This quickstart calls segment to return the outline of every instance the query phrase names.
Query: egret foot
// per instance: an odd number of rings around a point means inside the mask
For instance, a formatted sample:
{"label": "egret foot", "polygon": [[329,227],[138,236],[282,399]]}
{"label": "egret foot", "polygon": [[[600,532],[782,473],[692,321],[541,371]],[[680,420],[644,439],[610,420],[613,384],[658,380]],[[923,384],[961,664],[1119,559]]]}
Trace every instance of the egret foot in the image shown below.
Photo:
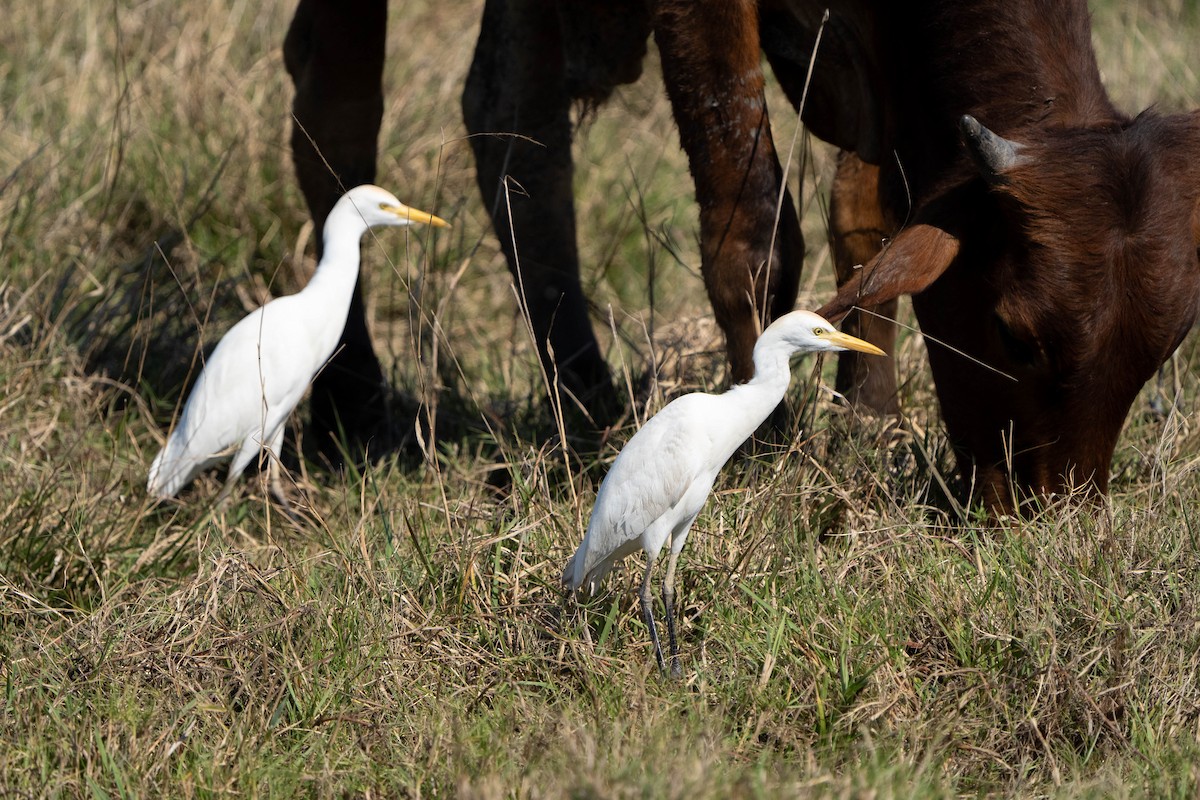
{"label": "egret foot", "polygon": [[872,344],[838,332],[828,321],[810,312],[796,311],[780,317],[762,333],[754,347],[754,377],[721,395],[697,392],[677,398],[648,420],[622,449],[599,488],[584,538],[564,572],[564,583],[572,590],[594,590],[618,558],[641,548],[649,557],[640,594],[642,611],[651,634],[660,670],[667,671],[653,618],[651,595],[651,569],[667,540],[671,554],[662,594],[667,613],[672,675],[681,675],[674,615],[674,570],[690,529],[704,505],[722,466],[783,399],[790,381],[790,357],[796,353],[852,350],[879,355],[885,354]]}
{"label": "egret foot", "polygon": [[226,333],[208,359],[165,446],[151,464],[147,480],[147,492],[164,499],[173,496],[205,468],[232,455],[228,483],[239,476],[261,449],[280,454],[285,423],[314,377],[332,372],[326,366],[349,322],[360,265],[360,245],[364,234],[373,226],[406,226],[417,223],[446,227],[446,221],[408,207],[380,187],[362,185],[350,190],[338,200],[324,222],[322,255],[311,281],[295,295],[277,298],[243,318]]}
{"label": "egret foot", "polygon": [[282,512],[294,521],[298,521],[298,516],[294,507],[283,492],[282,486],[272,486],[270,490],[270,495],[276,502]]}

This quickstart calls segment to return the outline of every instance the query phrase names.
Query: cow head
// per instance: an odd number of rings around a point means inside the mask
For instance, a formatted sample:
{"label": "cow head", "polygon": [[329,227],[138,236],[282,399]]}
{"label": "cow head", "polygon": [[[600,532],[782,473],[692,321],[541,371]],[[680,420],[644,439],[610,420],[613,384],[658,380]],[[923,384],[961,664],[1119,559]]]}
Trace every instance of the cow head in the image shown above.
{"label": "cow head", "polygon": [[1136,118],[1088,128],[1039,128],[1015,132],[1010,142],[966,116],[961,122],[964,146],[975,167],[915,211],[913,224],[902,231],[819,312],[829,316],[910,293],[922,330],[929,335],[928,352],[945,422],[964,474],[992,508],[1007,509],[1020,499],[1011,493],[1061,493],[1075,486],[1106,492],[1111,455],[1124,420],[1139,389],[1179,344],[1195,319],[1200,281],[1197,199],[1200,194],[1200,124],[1193,115],[1161,116],[1148,112]]}

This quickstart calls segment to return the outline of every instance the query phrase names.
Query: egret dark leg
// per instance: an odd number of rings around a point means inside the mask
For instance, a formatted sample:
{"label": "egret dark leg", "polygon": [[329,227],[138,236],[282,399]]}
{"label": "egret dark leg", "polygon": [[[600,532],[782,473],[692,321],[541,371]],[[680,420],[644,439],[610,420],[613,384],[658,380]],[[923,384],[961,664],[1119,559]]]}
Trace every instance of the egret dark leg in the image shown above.
{"label": "egret dark leg", "polygon": [[679,658],[679,650],[676,632],[674,600],[675,595],[673,583],[679,552],[673,550],[669,557],[667,572],[662,588],[662,597],[666,613],[671,664],[670,668],[671,676],[677,678],[682,677],[682,671]]}
{"label": "egret dark leg", "polygon": [[653,598],[651,588],[651,579],[654,561],[651,557],[648,562],[642,586],[639,594],[644,618],[650,633],[655,652],[657,662],[661,672],[666,674],[666,666],[662,652],[659,638],[653,616]]}

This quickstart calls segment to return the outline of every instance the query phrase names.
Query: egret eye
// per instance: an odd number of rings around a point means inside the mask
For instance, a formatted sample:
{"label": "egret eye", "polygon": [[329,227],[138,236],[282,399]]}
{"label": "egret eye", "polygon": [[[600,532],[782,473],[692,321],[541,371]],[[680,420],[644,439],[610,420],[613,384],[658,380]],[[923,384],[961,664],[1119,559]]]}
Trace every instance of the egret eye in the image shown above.
{"label": "egret eye", "polygon": [[826,320],[813,324],[813,316],[791,314],[783,316],[766,329],[754,348],[756,370],[750,381],[720,395],[696,394],[682,396],[646,422],[628,442],[602,482],[581,544],[563,570],[562,582],[571,591],[592,594],[618,559],[643,548],[651,555],[640,590],[643,614],[660,668],[665,673],[668,668],[656,630],[650,601],[653,564],[667,531],[673,541],[664,587],[671,674],[681,675],[673,598],[676,561],[699,511],[712,491],[713,479],[741,442],[750,437],[786,395],[790,376],[789,355],[845,349],[884,356],[882,349],[831,328]]}
{"label": "egret eye", "polygon": [[[207,466],[232,457],[222,497],[227,497],[238,477],[263,448],[278,455],[284,439],[286,420],[313,379],[334,352],[352,300],[354,281],[335,280],[333,287],[315,278],[302,291],[288,297],[275,300],[237,323],[225,334],[205,365],[166,444],[152,462],[147,479],[147,492],[160,500],[173,497]],[[340,274],[356,277],[359,270],[358,246],[367,228],[382,222],[395,225],[419,223],[447,227],[445,220],[403,205],[393,196],[378,189],[359,187],[343,195],[330,211],[321,235],[325,247],[315,275]],[[277,458],[270,461],[271,493],[291,516]],[[382,214],[369,215],[372,196]],[[252,362],[255,368],[252,375],[243,366]]]}

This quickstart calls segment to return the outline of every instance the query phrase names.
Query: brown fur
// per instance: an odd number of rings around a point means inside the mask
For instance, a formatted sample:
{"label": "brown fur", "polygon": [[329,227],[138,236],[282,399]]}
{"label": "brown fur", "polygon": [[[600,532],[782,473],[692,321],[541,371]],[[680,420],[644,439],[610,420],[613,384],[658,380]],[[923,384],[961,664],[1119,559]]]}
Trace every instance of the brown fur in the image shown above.
{"label": "brown fur", "polygon": [[[878,255],[892,228],[884,218],[878,202],[879,168],[866,163],[853,153],[844,151],[839,155],[830,208],[831,250],[839,285],[851,281],[862,266]],[[837,385],[849,402],[883,415],[897,415],[900,411],[896,385],[896,372],[892,364],[851,352],[839,355]],[[887,320],[895,318],[898,302],[894,297],[880,304],[849,312],[842,321],[842,330],[873,342],[887,352],[893,352],[896,339],[896,326]],[[860,307],[866,301],[858,298]]]}
{"label": "brown fur", "polygon": [[[928,3],[915,23],[928,33],[911,43],[931,55],[927,68],[891,70],[908,114],[890,139],[903,167],[908,190],[901,190],[898,166],[881,163],[880,206],[891,220],[907,215],[954,240],[957,252],[940,257],[902,258],[894,249],[920,225],[898,233],[892,247],[864,266],[862,284],[847,282],[827,310],[847,309],[860,293],[873,302],[900,293],[911,293],[923,330],[1016,379],[1006,378],[932,342],[928,350],[947,428],[959,453],[963,473],[991,506],[1007,508],[1016,500],[1011,491],[1057,494],[1077,484],[1105,492],[1111,457],[1121,426],[1138,389],[1170,353],[1194,320],[1200,279],[1196,257],[1196,124],[1192,115],[1124,117],[1111,106],[1098,79],[1083,2],[1018,1],[999,4]],[[958,142],[946,143],[953,126],[938,123],[968,112],[1020,145],[1018,164],[984,182]],[[918,91],[905,89],[917,75],[929,81]]]}
{"label": "brown fur", "polygon": [[[822,14],[830,9],[804,110],[804,121],[819,135],[846,150],[834,186],[832,225],[840,292],[823,310],[839,316],[862,304],[893,310],[896,297],[909,293],[923,330],[971,357],[930,342],[929,357],[944,415],[964,476],[994,508],[1012,507],[1020,492],[1055,493],[1080,483],[1103,493],[1117,436],[1137,390],[1177,345],[1194,320],[1200,285],[1197,242],[1200,231],[1200,134],[1193,115],[1125,117],[1112,106],[1099,79],[1085,0],[757,0],[580,0],[489,0],[462,106],[471,133],[513,133],[532,138],[475,136],[480,186],[513,269],[510,225],[519,241],[527,307],[547,366],[603,421],[615,399],[580,290],[572,204],[569,107],[573,103],[599,104],[617,84],[636,77],[651,29],[662,56],[664,78],[695,181],[701,216],[702,271],[737,381],[749,377],[752,345],[764,321],[792,307],[804,248],[790,196],[785,194],[778,233],[772,236],[782,173],[771,138],[759,56],[764,52],[790,100],[798,105]],[[1020,146],[1015,164],[982,176],[960,140],[957,121],[966,113]],[[883,411],[895,411],[895,377],[850,360],[839,368],[839,388],[857,401]],[[894,327],[852,320],[861,335],[891,346]],[[526,190],[506,198],[502,190],[511,177]]]}
{"label": "brown fur", "polygon": [[722,3],[662,0],[655,16],[655,38],[661,52],[664,77],[700,201],[702,272],[717,321],[725,333],[733,380],[743,382],[753,376],[752,349],[763,324],[792,308],[797,291],[804,245],[790,193],[785,193],[777,234],[773,227],[783,173],[775,153],[763,89],[756,3],[746,0]]}

